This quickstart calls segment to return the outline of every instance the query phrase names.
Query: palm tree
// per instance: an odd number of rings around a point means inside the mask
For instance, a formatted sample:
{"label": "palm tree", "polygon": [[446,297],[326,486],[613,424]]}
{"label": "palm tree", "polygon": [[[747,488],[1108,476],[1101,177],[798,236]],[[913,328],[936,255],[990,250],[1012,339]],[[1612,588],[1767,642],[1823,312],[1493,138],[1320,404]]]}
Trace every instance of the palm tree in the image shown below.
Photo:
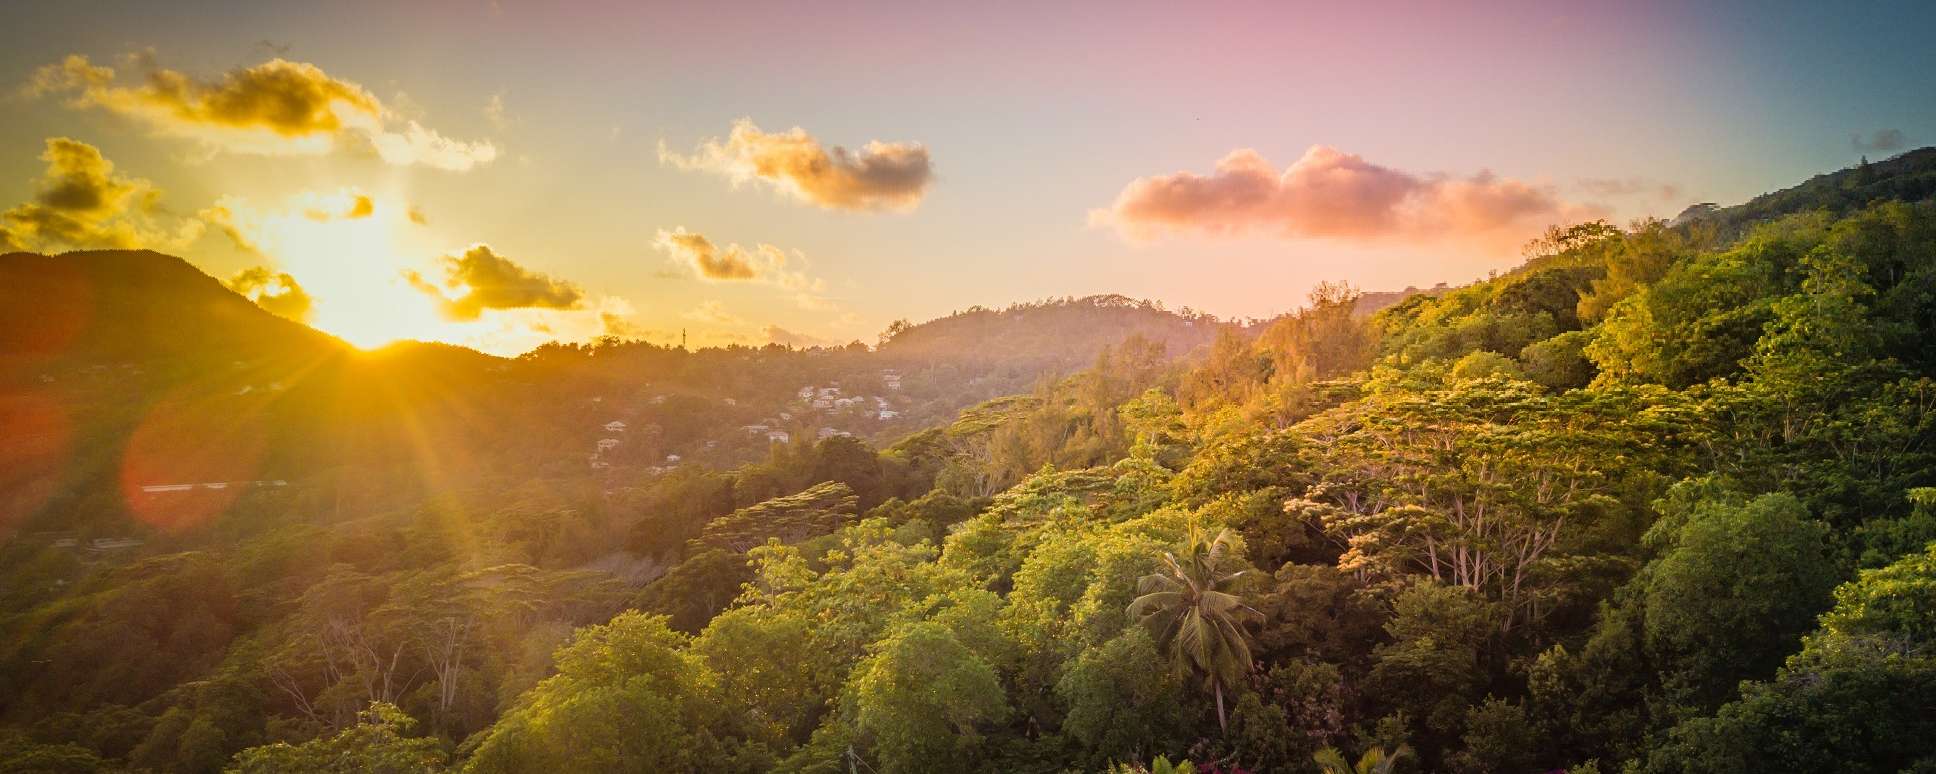
{"label": "palm tree", "polygon": [[1398,759],[1411,752],[1408,747],[1401,745],[1390,753],[1375,747],[1367,750],[1354,765],[1348,762],[1340,751],[1332,747],[1326,747],[1313,755],[1313,759],[1319,766],[1322,774],[1390,774]]}
{"label": "palm tree", "polygon": [[1335,747],[1327,747],[1319,751],[1310,759],[1318,761],[1318,770],[1324,774],[1392,774],[1392,767],[1412,751],[1405,745],[1398,745],[1398,749],[1386,753],[1382,747],[1374,747],[1359,757],[1354,767]]}
{"label": "palm tree", "polygon": [[1224,572],[1233,536],[1227,528],[1208,541],[1199,525],[1191,524],[1182,559],[1168,551],[1162,557],[1160,571],[1140,578],[1137,598],[1127,607],[1127,613],[1149,628],[1160,647],[1167,651],[1179,676],[1197,675],[1215,696],[1220,730],[1227,730],[1224,697],[1225,687],[1234,686],[1251,667],[1250,633],[1242,627],[1242,618],[1256,614],[1233,590],[1244,571]]}

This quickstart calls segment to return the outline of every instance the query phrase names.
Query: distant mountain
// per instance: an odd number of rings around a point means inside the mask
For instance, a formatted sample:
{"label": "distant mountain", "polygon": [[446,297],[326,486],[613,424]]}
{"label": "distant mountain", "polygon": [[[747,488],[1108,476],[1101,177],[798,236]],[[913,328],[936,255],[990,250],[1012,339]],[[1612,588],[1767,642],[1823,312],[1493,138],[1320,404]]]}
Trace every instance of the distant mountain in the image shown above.
{"label": "distant mountain", "polygon": [[1437,296],[1449,292],[1452,288],[1446,283],[1441,282],[1429,288],[1422,289],[1410,286],[1400,291],[1369,291],[1360,293],[1353,307],[1353,314],[1361,316],[1368,316],[1386,308],[1392,307],[1414,296],[1421,295]]}
{"label": "distant mountain", "polygon": [[1185,310],[1172,311],[1150,301],[1135,300],[1119,295],[1101,295],[1078,298],[1052,299],[994,309],[979,306],[920,324],[897,323],[885,334],[878,351],[891,359],[970,361],[999,361],[1070,368],[1090,365],[1100,351],[1135,335],[1162,344],[1170,357],[1179,357],[1214,339],[1219,320],[1213,316]]}
{"label": "distant mountain", "polygon": [[50,361],[130,362],[282,359],[307,359],[348,349],[348,345],[308,327],[272,315],[181,259],[150,251],[82,251],[53,256],[24,253],[0,254],[0,366],[26,367]]}
{"label": "distant mountain", "polygon": [[[1056,300],[995,310],[977,308],[919,325],[901,325],[880,351],[733,347],[692,351],[637,342],[550,345],[511,361],[448,345],[405,342],[367,353],[322,332],[270,314],[181,259],[149,251],[82,251],[53,256],[19,253],[0,256],[0,425],[0,475],[0,539],[11,529],[97,529],[112,535],[131,518],[170,530],[204,521],[217,508],[166,488],[279,480],[347,515],[455,491],[495,478],[540,476],[610,488],[692,464],[722,469],[765,458],[775,438],[805,443],[849,433],[883,445],[918,430],[952,422],[962,407],[1031,389],[1044,375],[1087,368],[1101,350],[1136,334],[1163,345],[1170,357],[1181,357],[1214,337],[1217,319],[1114,296]],[[201,512],[143,512],[164,506]],[[228,498],[243,490],[207,489]]]}
{"label": "distant mountain", "polygon": [[1893,199],[1910,202],[1936,198],[1936,147],[1928,147],[1904,153],[1882,161],[1868,162],[1826,174],[1817,175],[1798,185],[1759,196],[1743,204],[1725,208],[1709,203],[1696,204],[1686,209],[1671,222],[1677,226],[1700,222],[1716,224],[1726,236],[1736,233],[1753,223],[1797,212],[1823,210],[1835,215],[1845,214],[1874,202]]}

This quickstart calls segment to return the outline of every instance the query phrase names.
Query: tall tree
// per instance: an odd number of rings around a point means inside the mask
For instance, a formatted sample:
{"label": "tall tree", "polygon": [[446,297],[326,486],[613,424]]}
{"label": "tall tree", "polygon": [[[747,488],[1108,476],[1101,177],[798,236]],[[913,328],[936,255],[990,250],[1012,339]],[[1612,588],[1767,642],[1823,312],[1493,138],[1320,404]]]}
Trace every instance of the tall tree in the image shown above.
{"label": "tall tree", "polygon": [[1179,675],[1196,675],[1215,696],[1220,729],[1227,729],[1224,694],[1227,687],[1233,687],[1252,666],[1250,635],[1242,622],[1255,613],[1236,592],[1237,582],[1247,571],[1228,572],[1225,568],[1235,560],[1231,555],[1232,533],[1226,528],[1207,540],[1201,526],[1192,524],[1181,557],[1167,551],[1162,557],[1160,570],[1139,580],[1139,595],[1127,608],[1128,614],[1150,628],[1161,649],[1166,650]]}

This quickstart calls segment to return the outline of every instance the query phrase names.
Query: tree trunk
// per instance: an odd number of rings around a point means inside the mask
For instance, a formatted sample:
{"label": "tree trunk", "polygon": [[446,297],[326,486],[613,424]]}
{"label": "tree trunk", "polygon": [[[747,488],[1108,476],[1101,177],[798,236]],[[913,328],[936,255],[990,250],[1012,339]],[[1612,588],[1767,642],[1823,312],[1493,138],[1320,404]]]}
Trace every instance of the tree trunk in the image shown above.
{"label": "tree trunk", "polygon": [[1227,732],[1227,728],[1224,701],[1220,681],[1214,681],[1213,686],[1219,721],[1220,732]]}

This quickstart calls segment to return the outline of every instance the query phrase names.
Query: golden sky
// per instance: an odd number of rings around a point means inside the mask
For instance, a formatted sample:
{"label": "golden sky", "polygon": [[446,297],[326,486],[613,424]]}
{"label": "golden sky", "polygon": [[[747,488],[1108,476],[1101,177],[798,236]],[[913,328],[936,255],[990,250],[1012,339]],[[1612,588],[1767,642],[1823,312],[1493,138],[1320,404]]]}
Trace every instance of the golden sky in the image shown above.
{"label": "golden sky", "polygon": [[452,2],[307,4],[109,2],[10,6],[0,27],[0,79],[9,118],[0,128],[0,243],[44,253],[91,247],[146,247],[182,256],[273,310],[366,346],[415,337],[513,355],[547,340],[617,335],[700,344],[870,341],[892,320],[1052,296],[1118,292],[1238,318],[1287,312],[1319,281],[1344,280],[1371,291],[1470,280],[1516,264],[1519,244],[1553,223],[1672,215],[1695,201],[1731,202],[1936,135],[1936,83],[1929,48],[1898,40],[1929,22],[1926,6],[1885,4],[1835,14],[1805,4],[1690,10],[1644,4],[1586,9],[1513,2],[1461,14],[1432,6],[1339,4],[1066,5],[738,4],[731,6]]}

